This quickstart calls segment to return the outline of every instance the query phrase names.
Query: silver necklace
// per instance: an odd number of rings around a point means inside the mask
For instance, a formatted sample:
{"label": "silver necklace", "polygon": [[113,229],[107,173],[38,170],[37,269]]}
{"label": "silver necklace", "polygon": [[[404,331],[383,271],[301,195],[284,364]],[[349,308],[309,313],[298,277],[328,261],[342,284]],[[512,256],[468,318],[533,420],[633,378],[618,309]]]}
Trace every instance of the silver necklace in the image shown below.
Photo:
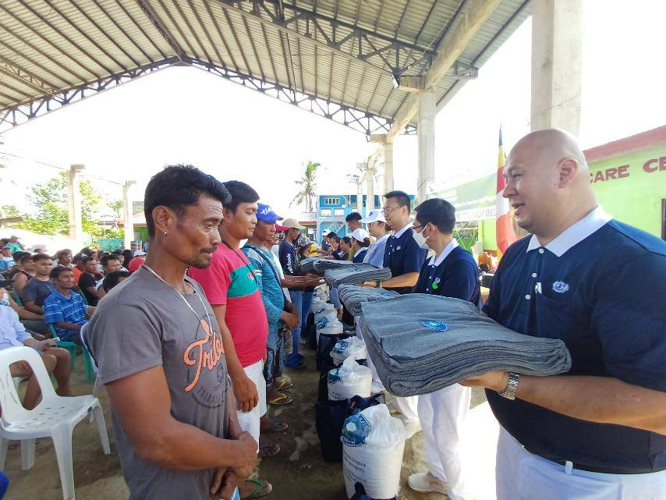
{"label": "silver necklace", "polygon": [[[200,322],[201,317],[189,303],[185,297],[184,294],[168,283],[157,273],[145,263],[140,266],[144,268],[148,271],[154,276],[172,289],[178,294],[185,303],[188,308],[189,308]],[[212,324],[208,310],[205,305],[199,293],[193,287],[194,293],[199,299],[201,303],[203,310],[206,311],[206,316],[209,324],[212,329]]]}

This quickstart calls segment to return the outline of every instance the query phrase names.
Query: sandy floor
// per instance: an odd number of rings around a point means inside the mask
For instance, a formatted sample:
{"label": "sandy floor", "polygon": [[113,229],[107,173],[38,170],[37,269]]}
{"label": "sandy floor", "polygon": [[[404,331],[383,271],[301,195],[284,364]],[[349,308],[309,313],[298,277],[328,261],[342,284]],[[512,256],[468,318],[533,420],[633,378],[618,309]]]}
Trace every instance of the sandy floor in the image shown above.
{"label": "sandy floor", "polygon": [[[316,397],[318,376],[314,369],[314,355],[310,352],[306,352],[309,370],[288,373],[294,383],[294,388],[289,391],[294,399],[292,405],[271,410],[271,414],[289,423],[289,429],[280,435],[267,435],[279,444],[282,450],[276,457],[264,459],[259,465],[259,476],[273,483],[274,491],[268,498],[279,500],[346,500],[342,470],[342,465],[325,463],[322,458],[314,424],[314,404]],[[76,427],[73,438],[76,497],[80,500],[118,500],[128,498],[128,491],[122,478],[114,442],[107,396],[102,388],[100,395],[110,436],[112,453],[108,456],[103,455],[95,427],[85,420]],[[494,444],[496,440],[497,426],[481,391],[475,390],[469,422],[465,455],[471,480],[480,500],[494,500],[493,488]],[[37,442],[35,466],[30,471],[20,471],[20,447],[13,442],[8,453],[5,471],[11,481],[7,499],[26,500],[58,500],[62,498],[58,469],[52,442],[46,438]],[[401,477],[400,500],[440,500],[447,497],[436,494],[421,494],[411,491],[406,484],[408,476],[412,473],[426,470],[421,432],[409,440],[406,446]],[[74,377],[74,389],[77,394],[92,393],[92,384],[84,381],[82,364],[77,357],[77,365]]]}

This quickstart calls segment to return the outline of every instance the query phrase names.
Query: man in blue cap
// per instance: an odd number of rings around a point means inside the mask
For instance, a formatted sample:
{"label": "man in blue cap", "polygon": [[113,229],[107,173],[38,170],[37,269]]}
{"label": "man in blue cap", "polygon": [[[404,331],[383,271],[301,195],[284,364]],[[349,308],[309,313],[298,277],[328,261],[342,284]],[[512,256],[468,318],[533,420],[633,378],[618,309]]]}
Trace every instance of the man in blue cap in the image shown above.
{"label": "man in blue cap", "polygon": [[[273,384],[274,380],[282,374],[282,368],[283,328],[293,329],[298,325],[299,321],[296,309],[292,303],[286,300],[282,289],[279,265],[276,262],[270,249],[274,241],[276,230],[276,222],[283,219],[275,213],[269,205],[258,202],[257,223],[253,235],[248,240],[243,250],[255,269],[259,287],[268,319],[269,329],[267,344],[267,358],[264,368],[264,375],[267,385],[267,401],[275,405],[283,405],[291,403],[292,399],[285,394],[278,392],[278,388]],[[286,424],[276,424],[264,418],[267,429],[286,428]]]}

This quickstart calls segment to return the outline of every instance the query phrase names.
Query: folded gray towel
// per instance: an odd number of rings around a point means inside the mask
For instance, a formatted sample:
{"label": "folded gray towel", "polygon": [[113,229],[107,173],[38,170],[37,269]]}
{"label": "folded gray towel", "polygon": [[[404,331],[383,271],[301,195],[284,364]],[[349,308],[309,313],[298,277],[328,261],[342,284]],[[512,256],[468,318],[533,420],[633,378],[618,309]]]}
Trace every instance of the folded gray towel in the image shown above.
{"label": "folded gray towel", "polygon": [[342,284],[347,283],[355,284],[362,283],[366,281],[383,281],[391,277],[391,272],[389,268],[379,268],[370,264],[358,263],[336,269],[330,269],[325,271],[324,278],[330,287],[337,287]]}
{"label": "folded gray towel", "polygon": [[352,315],[357,316],[361,316],[361,305],[366,302],[382,300],[399,296],[397,292],[388,289],[364,287],[351,284],[343,284],[338,287],[339,298]]}
{"label": "folded gray towel", "polygon": [[492,371],[510,371],[525,375],[546,376],[568,372],[571,366],[571,355],[562,340],[534,337],[517,333],[480,314],[475,306],[466,301],[427,294],[410,294],[379,301],[361,303],[362,314],[359,322],[369,355],[384,386],[396,396],[409,396],[429,393],[477,375]]}

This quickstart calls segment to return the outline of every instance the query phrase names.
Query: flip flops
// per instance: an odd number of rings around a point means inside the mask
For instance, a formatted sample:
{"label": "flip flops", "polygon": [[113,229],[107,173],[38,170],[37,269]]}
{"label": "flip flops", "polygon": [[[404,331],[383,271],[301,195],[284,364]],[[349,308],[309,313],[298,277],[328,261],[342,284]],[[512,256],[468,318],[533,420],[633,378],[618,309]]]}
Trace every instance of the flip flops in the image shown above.
{"label": "flip flops", "polygon": [[279,384],[274,388],[278,391],[289,389],[293,387],[293,383],[287,380],[283,380],[279,382]]}
{"label": "flip flops", "polygon": [[272,433],[283,432],[288,429],[289,425],[285,422],[275,421],[273,421],[273,425],[269,427],[264,429],[262,427],[261,432],[262,434],[267,433]]}
{"label": "flip flops", "polygon": [[254,483],[256,487],[250,495],[246,497],[241,497],[241,500],[254,500],[269,495],[272,491],[272,485],[266,481],[262,481],[258,479],[247,479],[246,482]]}
{"label": "flip flops", "polygon": [[275,405],[278,406],[282,406],[290,404],[293,402],[293,398],[290,397],[285,394],[281,393],[278,393],[278,396],[269,400],[269,404]]}
{"label": "flip flops", "polygon": [[276,455],[280,452],[280,446],[276,443],[269,440],[265,440],[268,442],[264,445],[260,445],[258,453],[258,458],[265,458],[272,457]]}

